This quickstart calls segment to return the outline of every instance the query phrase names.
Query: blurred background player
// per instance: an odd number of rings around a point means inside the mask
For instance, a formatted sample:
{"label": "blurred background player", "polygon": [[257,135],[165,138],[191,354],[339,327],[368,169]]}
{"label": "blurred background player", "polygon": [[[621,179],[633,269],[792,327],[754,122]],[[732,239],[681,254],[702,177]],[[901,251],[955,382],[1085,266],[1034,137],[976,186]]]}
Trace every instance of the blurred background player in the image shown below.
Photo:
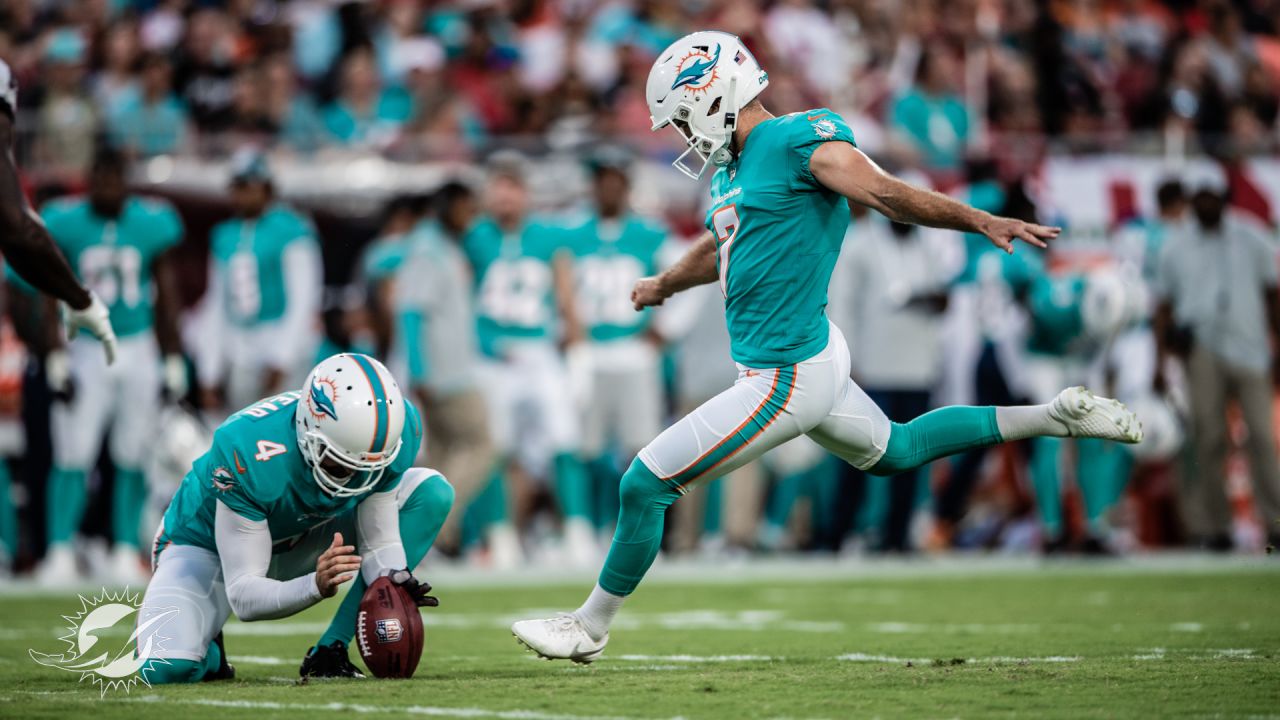
{"label": "blurred background player", "polygon": [[38,290],[65,302],[68,311],[65,320],[70,333],[83,327],[103,342],[109,365],[115,358],[116,339],[105,304],[79,281],[40,219],[31,208],[21,184],[14,152],[18,106],[18,81],[7,63],[0,59],[0,250],[9,268],[20,278]]}
{"label": "blurred background player", "polygon": [[598,531],[609,535],[617,513],[617,484],[621,458],[631,457],[659,430],[664,410],[660,340],[653,327],[650,309],[636,313],[628,296],[636,281],[659,271],[659,256],[669,233],[657,220],[640,215],[630,207],[630,156],[621,148],[607,147],[596,150],[589,160],[592,206],[588,220],[570,231],[575,267],[575,302],[585,342],[570,348],[569,367],[576,402],[582,409],[582,454],[590,469],[593,519]]}
{"label": "blurred background player", "polygon": [[125,157],[112,150],[100,150],[89,173],[89,195],[49,201],[42,210],[43,221],[81,279],[103,299],[118,335],[120,362],[108,367],[96,343],[76,338],[63,349],[51,352],[46,360],[46,378],[57,399],[52,411],[51,426],[54,462],[47,489],[48,549],[38,577],[51,584],[72,582],[78,576],[72,542],[86,508],[89,472],[94,468],[104,436],[110,435],[109,454],[114,464],[111,576],[118,582],[135,581],[143,576],[139,553],[140,517],[146,501],[144,464],[163,393],[177,399],[187,392],[187,377],[176,322],[177,304],[169,250],[182,240],[184,225],[169,202],[130,194]]}
{"label": "blurred background player", "polygon": [[[521,442],[535,432],[540,432],[551,455],[549,475],[563,519],[563,545],[577,564],[595,561],[594,536],[589,514],[590,500],[585,470],[577,455],[580,433],[559,344],[571,347],[582,340],[582,329],[576,318],[571,251],[559,226],[530,216],[523,158],[505,155],[492,162],[487,182],[487,214],[468,230],[463,246],[474,272],[479,339],[483,359],[480,367],[495,444],[501,456],[494,477],[481,498],[494,528],[506,511],[505,488],[506,470]],[[508,541],[491,548],[495,567],[510,564]]]}
{"label": "blurred background player", "polygon": [[1225,551],[1234,547],[1231,512],[1225,492],[1227,455],[1230,446],[1226,416],[1228,399],[1237,401],[1247,430],[1246,448],[1256,511],[1269,544],[1280,542],[1280,463],[1277,458],[1273,424],[1273,396],[1280,377],[1280,356],[1271,349],[1280,338],[1280,291],[1273,235],[1252,221],[1227,209],[1228,184],[1217,167],[1204,169],[1188,181],[1193,219],[1170,228],[1160,252],[1156,286],[1159,303],[1154,327],[1158,346],[1156,387],[1163,390],[1168,384],[1163,361],[1172,354],[1186,364],[1197,473],[1188,475],[1182,491],[1184,519],[1195,541],[1212,550]]}
{"label": "blurred background player", "polygon": [[197,342],[200,349],[198,368],[204,410],[215,413],[244,406],[257,399],[296,385],[310,363],[317,344],[317,325],[322,292],[322,268],[315,231],[309,219],[275,198],[273,177],[264,155],[248,149],[237,154],[232,160],[230,190],[235,217],[216,226],[211,233],[209,275]]}
{"label": "blurred background player", "polygon": [[[451,514],[441,534],[440,545],[447,553],[461,550],[461,517],[464,510],[483,488],[494,466],[494,451],[490,436],[488,411],[477,373],[479,354],[473,296],[473,273],[461,248],[462,237],[475,220],[478,202],[468,186],[451,180],[434,193],[435,218],[421,222],[406,234],[404,256],[394,275],[394,296],[390,301],[397,320],[403,357],[412,397],[423,410],[428,430],[424,444],[425,455],[454,485],[459,510]],[[510,532],[510,526],[491,528],[485,523],[481,531]],[[508,542],[512,539],[491,538],[495,543]]]}
{"label": "blurred background player", "polygon": [[[360,280],[366,290],[366,310],[374,341],[374,348],[379,357],[392,357],[403,359],[403,349],[396,346],[397,340],[404,341],[396,334],[396,289],[401,267],[410,251],[415,230],[429,213],[430,198],[422,195],[401,195],[392,199],[383,210],[379,234],[364,250],[360,262]],[[393,371],[402,374],[405,368],[393,366]]]}
{"label": "blurred background player", "polygon": [[[832,285],[832,320],[847,333],[853,358],[854,377],[891,421],[903,423],[928,411],[935,404],[931,393],[942,377],[941,320],[949,299],[945,292],[950,274],[945,247],[924,229],[887,220],[869,212],[852,223]],[[836,512],[843,526],[832,529],[839,543],[873,486],[888,498],[878,549],[905,553],[912,549],[909,533],[926,469],[919,468],[883,479],[871,478],[849,466],[843,466],[845,493],[852,494]]]}

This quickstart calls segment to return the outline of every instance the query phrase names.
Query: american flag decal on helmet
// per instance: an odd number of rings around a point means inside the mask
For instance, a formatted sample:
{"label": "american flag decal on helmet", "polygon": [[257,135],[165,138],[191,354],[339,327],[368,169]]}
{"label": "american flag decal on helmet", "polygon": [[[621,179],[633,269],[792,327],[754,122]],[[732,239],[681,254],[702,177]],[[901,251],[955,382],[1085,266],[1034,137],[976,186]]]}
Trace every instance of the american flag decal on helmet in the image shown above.
{"label": "american flag decal on helmet", "polygon": [[735,55],[734,60],[735,64],[739,64],[740,65],[745,62],[746,56],[742,50],[738,50]]}

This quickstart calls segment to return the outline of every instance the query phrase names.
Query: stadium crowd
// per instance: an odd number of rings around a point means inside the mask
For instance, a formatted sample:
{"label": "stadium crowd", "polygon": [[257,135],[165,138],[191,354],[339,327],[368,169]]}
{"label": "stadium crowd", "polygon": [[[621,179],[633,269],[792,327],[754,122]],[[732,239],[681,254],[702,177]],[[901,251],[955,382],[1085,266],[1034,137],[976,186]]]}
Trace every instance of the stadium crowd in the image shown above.
{"label": "stadium crowd", "polygon": [[[683,148],[650,131],[643,84],[657,52],[691,29],[718,28],[740,35],[770,73],[769,105],[787,111],[829,106],[849,120],[861,147],[887,167],[995,213],[1036,217],[1038,170],[1049,152],[1161,152],[1217,158],[1172,168],[1106,230],[1104,262],[1052,249],[1046,263],[1027,250],[1004,260],[979,238],[921,231],[856,212],[833,284],[829,313],[851,341],[855,378],[897,422],[944,402],[1035,403],[1068,384],[1088,384],[1136,406],[1150,439],[1134,453],[1105,443],[1044,440],[962,457],[901,478],[870,478],[843,465],[803,438],[678,502],[666,545],[671,554],[979,548],[1104,554],[1158,546],[1257,549],[1280,538],[1280,482],[1271,423],[1273,341],[1280,336],[1273,227],[1222,209],[1241,195],[1232,162],[1273,152],[1280,142],[1280,1],[1047,0],[501,1],[8,1],[0,6],[0,53],[19,78],[20,158],[47,225],[91,285],[110,274],[113,296],[152,296],[121,330],[124,369],[108,370],[56,338],[54,310],[8,276],[0,357],[0,559],[56,583],[88,569],[138,574],[155,515],[218,419],[260,398],[296,388],[317,356],[351,348],[384,358],[428,418],[426,457],[459,487],[459,510],[437,546],[441,553],[505,569],[527,560],[593,566],[612,531],[619,469],[666,423],[734,382],[718,288],[709,285],[642,316],[629,307],[630,282],[667,264],[704,221],[697,203],[634,202],[641,177],[682,183],[656,171]],[[406,193],[388,190],[378,217],[290,201],[274,168],[298,160],[331,167],[374,154],[397,163],[442,165],[446,181]],[[212,196],[195,198],[142,182],[136,170],[151,157],[189,156],[230,177]],[[89,260],[103,230],[75,213],[77,191],[147,237],[143,261]],[[584,191],[571,201],[538,208],[547,157],[574,157]],[[1223,235],[1243,249],[1216,254],[1203,245]],[[1241,464],[1227,458],[1234,445],[1245,446],[1253,491]],[[534,280],[548,285],[546,297],[521,295]],[[503,244],[518,229],[527,238],[516,251]]]}

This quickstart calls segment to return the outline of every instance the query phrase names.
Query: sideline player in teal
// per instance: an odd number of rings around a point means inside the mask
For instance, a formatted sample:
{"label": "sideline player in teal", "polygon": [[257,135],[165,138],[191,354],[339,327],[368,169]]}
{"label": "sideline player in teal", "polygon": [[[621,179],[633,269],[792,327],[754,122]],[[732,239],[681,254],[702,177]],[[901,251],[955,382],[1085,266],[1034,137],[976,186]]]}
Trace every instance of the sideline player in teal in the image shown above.
{"label": "sideline player in teal", "polygon": [[119,362],[109,366],[96,344],[81,337],[50,353],[45,362],[47,380],[58,400],[50,411],[54,466],[47,485],[48,549],[37,578],[47,586],[73,582],[78,576],[71,542],[86,509],[88,474],[108,433],[115,476],[112,500],[113,552],[110,576],[122,583],[143,581],[140,522],[147,492],[143,469],[163,390],[172,399],[186,394],[187,378],[177,326],[177,296],[169,250],[182,241],[183,227],[176,210],[164,199],[135,196],[128,191],[126,159],[114,150],[103,150],[96,155],[89,173],[88,195],[52,200],[42,208],[43,221],[79,277],[103,299],[117,334]]}
{"label": "sideline player in teal", "polygon": [[[571,251],[560,227],[528,213],[528,195],[523,158],[511,155],[493,158],[487,190],[488,215],[476,222],[463,238],[463,249],[474,271],[478,339],[483,357],[479,370],[488,405],[494,445],[502,457],[494,477],[478,500],[488,506],[491,537],[510,537],[495,527],[504,511],[502,474],[517,445],[515,421],[521,408],[531,408],[553,455],[551,471],[555,492],[563,513],[565,544],[573,563],[586,566],[595,562],[594,535],[588,515],[586,474],[578,457],[578,422],[568,390],[568,380],[557,342],[570,346],[582,339],[573,298]],[[494,567],[503,568],[508,558],[494,552]],[[505,538],[499,544],[512,546]]]}
{"label": "sideline player in teal", "polygon": [[[827,319],[825,309],[829,281],[849,220],[848,200],[865,205],[896,221],[980,233],[1009,253],[1017,239],[1041,247],[1059,230],[988,214],[936,193],[916,188],[884,172],[855,147],[849,127],[832,110],[820,109],[775,117],[756,99],[768,77],[738,38],[722,32],[698,32],[678,40],[659,56],[649,75],[646,93],[655,131],[672,124],[689,145],[674,165],[697,179],[711,163],[719,167],[711,182],[712,206],[705,223],[710,231],[673,268],[637,283],[631,295],[637,309],[661,304],[674,293],[718,280],[725,299],[732,355],[741,370],[736,384],[670,427],[640,452],[620,481],[621,510],[613,543],[594,590],[577,611],[554,618],[516,622],[511,629],[518,640],[545,658],[590,662],[602,656],[613,618],[654,561],[660,546],[666,509],[693,485],[718,477],[804,433],[841,459],[875,475],[892,475],[964,449],[1037,436],[1084,436],[1138,442],[1142,436],[1137,418],[1120,404],[1077,387],[1063,391],[1051,404],[1021,407],[945,407],[904,424],[892,423],[850,378],[850,358],[843,336]],[[685,164],[690,154],[703,161],[699,168]]]}
{"label": "sideline player in teal", "polygon": [[411,574],[431,546],[453,503],[453,488],[437,471],[412,466],[422,438],[422,419],[381,363],[363,354],[336,354],[317,364],[301,390],[269,397],[232,415],[215,433],[212,448],[192,465],[163,517],[153,547],[153,575],[140,610],[137,646],[148,662],[141,671],[148,684],[192,682],[231,677],[220,633],[231,612],[244,622],[288,617],[336,594],[341,584],[355,578],[329,627],[303,660],[300,672],[303,677],[363,677],[348,658],[347,647],[355,632],[359,605],[368,583],[386,574],[405,586],[421,605],[436,605],[428,584],[417,581]]}
{"label": "sideline player in teal", "polygon": [[215,226],[210,237],[211,252],[198,366],[204,409],[239,408],[263,396],[275,394],[295,385],[314,360],[318,339],[315,333],[323,293],[322,262],[314,228],[309,219],[276,198],[273,177],[265,156],[254,150],[244,150],[233,156],[230,191],[236,217]]}
{"label": "sideline player in teal", "polygon": [[588,164],[592,179],[593,206],[591,214],[570,231],[575,259],[575,303],[585,338],[568,361],[571,378],[582,407],[582,452],[589,465],[592,485],[593,515],[597,530],[610,532],[617,515],[617,450],[631,457],[660,430],[663,414],[660,339],[653,330],[652,312],[635,312],[629,299],[629,291],[639,279],[658,273],[660,253],[669,235],[661,223],[630,208],[630,158],[622,149],[606,147],[596,150]]}

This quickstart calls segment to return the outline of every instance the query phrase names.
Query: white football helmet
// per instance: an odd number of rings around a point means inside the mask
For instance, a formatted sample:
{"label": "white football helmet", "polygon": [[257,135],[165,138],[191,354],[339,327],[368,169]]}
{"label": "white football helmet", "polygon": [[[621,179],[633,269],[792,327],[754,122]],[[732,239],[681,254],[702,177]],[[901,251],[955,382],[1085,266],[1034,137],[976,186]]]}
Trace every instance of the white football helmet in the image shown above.
{"label": "white football helmet", "polygon": [[0,111],[5,111],[16,120],[18,93],[17,82],[12,70],[4,61],[0,59]]}
{"label": "white football helmet", "polygon": [[[671,44],[654,63],[647,80],[646,95],[654,131],[672,124],[686,141],[687,149],[671,164],[692,179],[700,178],[708,164],[725,165],[733,159],[729,148],[739,111],[759,95],[768,83],[768,77],[751,53],[736,36],[721,31],[702,31],[690,34]],[[696,170],[684,161],[691,152],[703,160]]]}
{"label": "white football helmet", "polygon": [[1185,415],[1174,399],[1152,393],[1148,393],[1126,403],[1141,421],[1144,436],[1142,442],[1126,447],[1137,460],[1146,462],[1157,461],[1167,461],[1173,459],[1184,444],[1186,436]]}
{"label": "white football helmet", "polygon": [[315,366],[308,376],[296,409],[295,421],[299,448],[321,489],[329,495],[341,497],[356,496],[371,490],[379,481],[400,450],[406,411],[406,403],[398,386],[385,366],[367,355],[344,353],[329,357]]}

